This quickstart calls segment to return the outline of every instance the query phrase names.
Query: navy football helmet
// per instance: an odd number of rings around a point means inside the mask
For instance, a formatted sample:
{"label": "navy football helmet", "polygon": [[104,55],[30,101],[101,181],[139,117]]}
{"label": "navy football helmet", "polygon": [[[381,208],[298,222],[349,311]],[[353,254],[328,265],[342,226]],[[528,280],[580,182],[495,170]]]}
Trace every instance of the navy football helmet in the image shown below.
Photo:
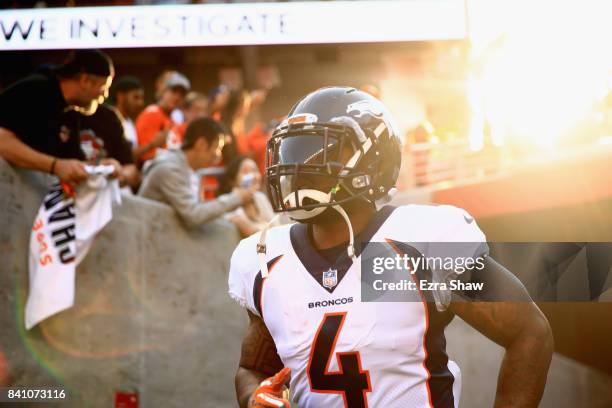
{"label": "navy football helmet", "polygon": [[328,207],[336,207],[350,200],[363,199],[373,203],[377,200],[386,196],[394,187],[400,171],[402,142],[394,121],[385,106],[377,99],[369,94],[350,87],[326,87],[315,91],[300,99],[282,123],[277,126],[267,144],[266,161],[266,185],[275,212],[289,211],[288,215],[295,220],[302,221],[310,219],[322,213]]}

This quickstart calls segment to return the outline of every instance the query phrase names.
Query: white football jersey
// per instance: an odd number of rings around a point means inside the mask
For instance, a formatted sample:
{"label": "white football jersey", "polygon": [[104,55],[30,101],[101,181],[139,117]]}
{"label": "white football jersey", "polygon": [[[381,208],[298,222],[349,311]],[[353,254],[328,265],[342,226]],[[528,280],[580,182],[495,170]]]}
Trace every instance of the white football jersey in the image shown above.
{"label": "white football jersey", "polygon": [[[302,408],[347,408],[380,407],[387,408],[458,407],[461,387],[460,368],[446,356],[444,329],[453,317],[449,312],[439,312],[433,304],[421,299],[409,302],[361,302],[360,259],[354,264],[345,252],[334,263],[327,260],[309,244],[306,224],[293,224],[270,229],[266,240],[269,275],[263,280],[256,251],[259,233],[242,240],[232,256],[229,280],[229,292],[232,297],[263,319],[273,339],[283,364],[291,369],[291,398]],[[405,205],[398,207],[387,206],[379,210],[365,230],[357,236],[355,242],[485,242],[485,237],[472,218],[463,210],[450,206]]]}

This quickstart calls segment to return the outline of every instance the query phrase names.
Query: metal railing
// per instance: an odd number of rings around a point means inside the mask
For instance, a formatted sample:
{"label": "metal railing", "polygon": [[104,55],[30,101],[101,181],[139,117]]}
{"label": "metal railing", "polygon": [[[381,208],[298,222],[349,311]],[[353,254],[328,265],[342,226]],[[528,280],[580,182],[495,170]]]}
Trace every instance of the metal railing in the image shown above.
{"label": "metal railing", "polygon": [[435,143],[417,143],[409,145],[404,152],[402,171],[400,178],[400,189],[434,185],[445,183],[460,182],[498,174],[508,169],[514,163],[511,158],[503,149],[492,147],[477,151],[470,149],[468,140],[454,140],[449,142]]}

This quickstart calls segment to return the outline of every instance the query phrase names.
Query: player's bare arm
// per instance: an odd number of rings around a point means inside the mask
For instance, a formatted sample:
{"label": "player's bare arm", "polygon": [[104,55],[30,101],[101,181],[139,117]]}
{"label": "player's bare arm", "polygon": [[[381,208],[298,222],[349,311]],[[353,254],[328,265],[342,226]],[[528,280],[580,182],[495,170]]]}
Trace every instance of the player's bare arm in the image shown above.
{"label": "player's bare arm", "polygon": [[[484,301],[460,301],[451,303],[450,310],[480,332],[506,349],[499,373],[495,404],[495,408],[510,408],[537,407],[542,396],[553,351],[553,336],[547,320],[538,307],[531,300],[524,287],[513,274],[491,258],[487,258],[485,268],[481,271],[479,279],[485,280],[485,287],[489,286],[488,292],[484,293]],[[511,299],[514,301],[493,301],[500,299]]]}
{"label": "player's bare arm", "polygon": [[249,311],[249,325],[242,344],[241,354],[239,366],[235,379],[235,383],[238,402],[241,408],[245,408],[249,406],[249,400],[263,380],[274,375],[282,369],[283,365],[277,353],[276,347],[272,338],[262,319],[255,315]]}

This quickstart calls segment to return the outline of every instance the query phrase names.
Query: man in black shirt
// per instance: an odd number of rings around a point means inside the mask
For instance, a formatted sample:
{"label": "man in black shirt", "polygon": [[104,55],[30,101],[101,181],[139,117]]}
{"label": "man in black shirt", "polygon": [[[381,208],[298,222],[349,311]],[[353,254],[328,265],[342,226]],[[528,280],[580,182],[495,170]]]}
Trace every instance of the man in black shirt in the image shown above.
{"label": "man in black shirt", "polygon": [[140,181],[140,172],[134,164],[131,146],[124,134],[124,130],[119,116],[115,109],[106,105],[99,105],[94,115],[85,115],[73,110],[65,113],[62,122],[76,138],[80,144],[80,154],[78,158],[92,164],[97,164],[112,159],[117,160],[121,167],[119,177],[121,182],[124,182],[136,189]]}
{"label": "man in black shirt", "polygon": [[78,50],[71,53],[66,63],[56,68],[34,74],[19,81],[0,93],[0,155],[15,166],[56,174],[64,182],[76,184],[87,177],[81,157],[79,141],[62,122],[62,114],[71,108],[86,113],[93,113],[98,105],[107,95],[114,73],[114,69],[111,59],[99,50]]}

